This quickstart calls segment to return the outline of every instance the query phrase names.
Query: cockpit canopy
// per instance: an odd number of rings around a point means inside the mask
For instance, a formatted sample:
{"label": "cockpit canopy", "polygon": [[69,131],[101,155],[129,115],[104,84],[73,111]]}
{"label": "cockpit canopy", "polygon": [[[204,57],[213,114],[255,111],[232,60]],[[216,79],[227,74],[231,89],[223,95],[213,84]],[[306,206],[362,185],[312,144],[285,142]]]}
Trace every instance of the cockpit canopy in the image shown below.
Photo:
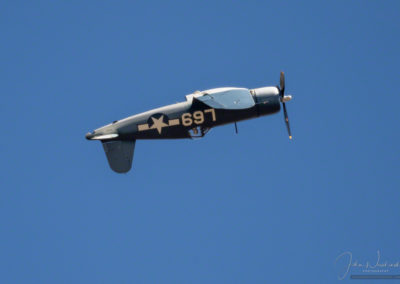
{"label": "cockpit canopy", "polygon": [[253,97],[248,89],[240,88],[227,87],[225,88],[221,88],[211,89],[200,92],[196,92],[185,97],[189,101],[196,99],[215,109],[245,109],[253,107],[255,104]]}

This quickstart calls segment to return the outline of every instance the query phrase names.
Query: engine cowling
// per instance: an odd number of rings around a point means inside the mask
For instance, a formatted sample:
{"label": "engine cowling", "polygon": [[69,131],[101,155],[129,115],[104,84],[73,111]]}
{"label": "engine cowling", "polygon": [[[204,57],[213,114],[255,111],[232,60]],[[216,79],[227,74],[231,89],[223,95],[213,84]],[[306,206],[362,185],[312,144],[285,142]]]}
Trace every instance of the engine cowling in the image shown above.
{"label": "engine cowling", "polygon": [[260,87],[262,88],[258,88],[250,90],[253,97],[255,101],[258,113],[260,115],[268,114],[278,112],[280,109],[280,98],[279,94],[280,92],[278,88],[276,87]]}

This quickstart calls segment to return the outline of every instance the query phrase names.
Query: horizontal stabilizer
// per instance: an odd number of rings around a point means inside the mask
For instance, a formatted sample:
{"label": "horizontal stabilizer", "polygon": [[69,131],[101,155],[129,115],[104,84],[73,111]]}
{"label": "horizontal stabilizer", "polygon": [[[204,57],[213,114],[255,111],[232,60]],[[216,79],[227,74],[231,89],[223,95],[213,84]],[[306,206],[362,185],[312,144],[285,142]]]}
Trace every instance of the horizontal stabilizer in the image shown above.
{"label": "horizontal stabilizer", "polygon": [[93,140],[104,140],[113,139],[119,136],[117,135],[119,134],[107,134],[103,135],[95,136],[94,137],[89,139]]}
{"label": "horizontal stabilizer", "polygon": [[113,141],[101,141],[109,164],[112,170],[118,173],[126,173],[131,169],[134,151],[135,144],[136,140],[128,141],[115,140]]}

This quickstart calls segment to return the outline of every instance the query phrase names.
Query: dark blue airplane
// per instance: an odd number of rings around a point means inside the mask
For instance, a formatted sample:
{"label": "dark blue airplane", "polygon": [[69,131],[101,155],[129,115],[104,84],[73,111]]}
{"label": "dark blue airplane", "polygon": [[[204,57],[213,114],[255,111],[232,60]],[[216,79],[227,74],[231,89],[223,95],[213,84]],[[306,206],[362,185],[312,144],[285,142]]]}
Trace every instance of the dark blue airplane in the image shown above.
{"label": "dark blue airplane", "polygon": [[87,140],[101,140],[111,169],[118,173],[126,173],[131,169],[135,144],[137,139],[171,139],[203,137],[211,128],[230,123],[235,123],[235,128],[237,133],[236,122],[278,112],[282,103],[284,116],[289,138],[292,139],[285,102],[292,100],[292,95],[285,95],[285,83],[284,72],[280,73],[280,86],[275,86],[252,89],[227,87],[195,92],[186,96],[186,101],[158,108],[123,119],[104,126],[86,134]]}

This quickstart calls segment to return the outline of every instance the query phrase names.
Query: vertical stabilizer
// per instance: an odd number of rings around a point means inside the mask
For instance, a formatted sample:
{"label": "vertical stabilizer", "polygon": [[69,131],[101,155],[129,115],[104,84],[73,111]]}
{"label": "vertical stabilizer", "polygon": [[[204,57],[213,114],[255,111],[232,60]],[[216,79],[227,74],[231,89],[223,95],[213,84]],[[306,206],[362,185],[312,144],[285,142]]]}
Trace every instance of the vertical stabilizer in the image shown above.
{"label": "vertical stabilizer", "polygon": [[136,140],[128,141],[115,140],[113,141],[101,141],[109,164],[112,170],[118,173],[126,173],[131,169],[135,144]]}

